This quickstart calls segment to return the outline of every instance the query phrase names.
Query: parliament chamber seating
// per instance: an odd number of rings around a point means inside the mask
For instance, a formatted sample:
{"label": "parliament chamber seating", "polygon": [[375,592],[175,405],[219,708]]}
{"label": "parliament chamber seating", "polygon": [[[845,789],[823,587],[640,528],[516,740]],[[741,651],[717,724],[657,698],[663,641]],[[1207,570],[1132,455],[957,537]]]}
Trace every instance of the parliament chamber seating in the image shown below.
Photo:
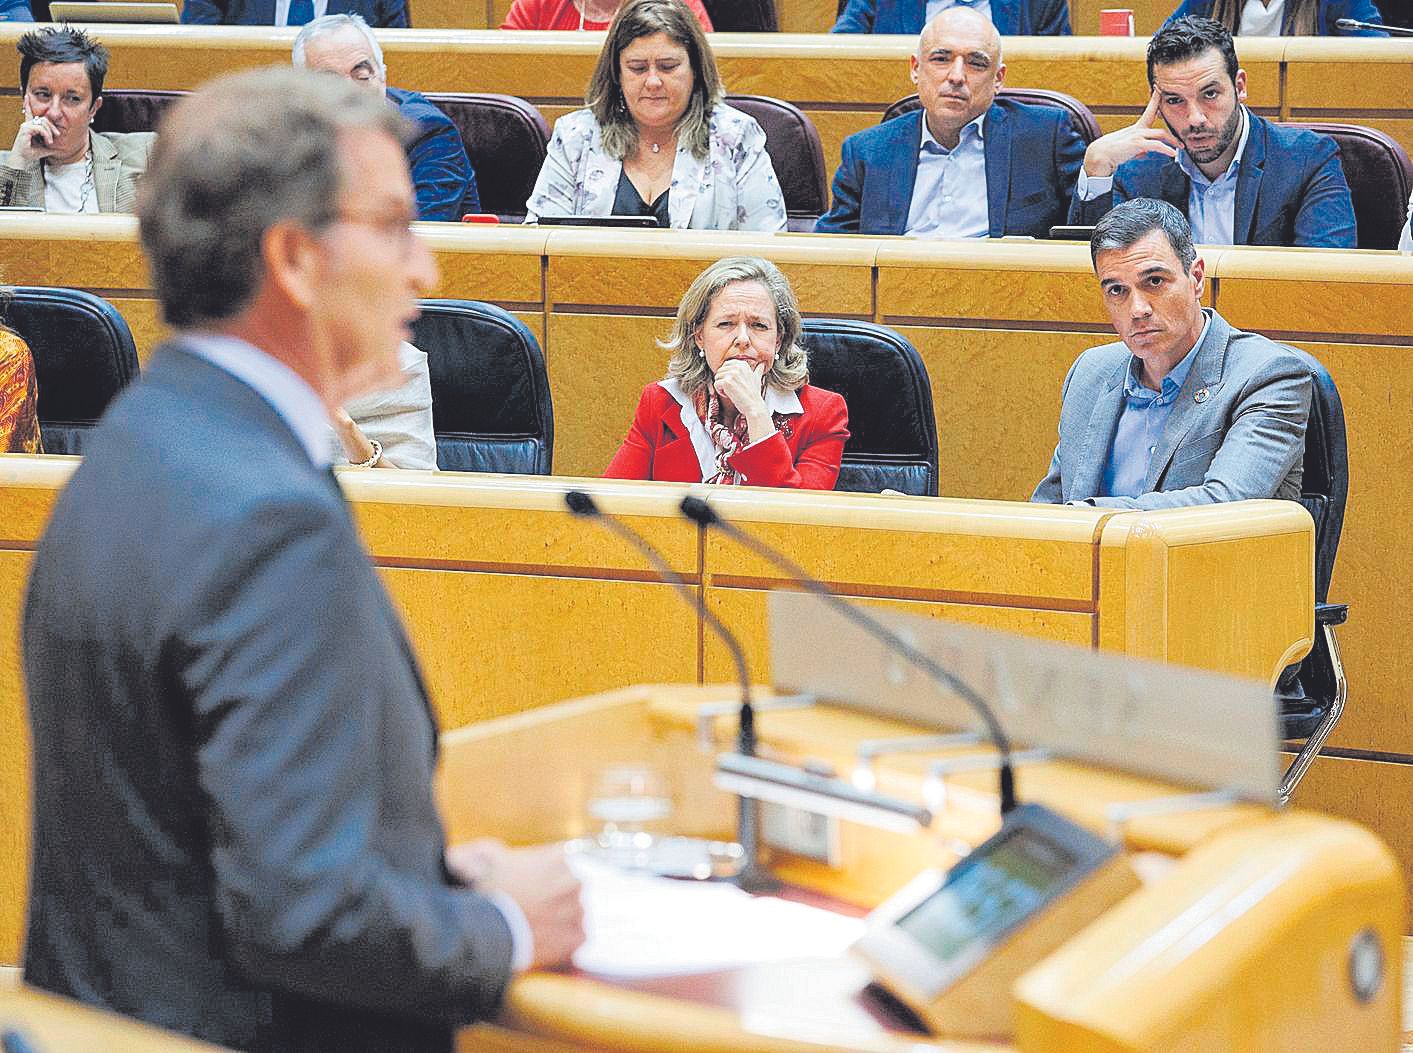
{"label": "parliament chamber seating", "polygon": [[727,95],[725,102],[755,118],[766,134],[766,149],[780,185],[791,230],[812,231],[815,222],[828,208],[828,176],[819,135],[810,119],[797,107],[780,99],[751,95]]}
{"label": "parliament chamber seating", "polygon": [[436,299],[420,301],[422,313],[414,327],[413,342],[428,355],[438,464],[441,470],[546,475],[551,473],[554,441],[553,409],[543,353],[532,332],[510,313],[494,305],[467,300]]}
{"label": "parliament chamber seating", "polygon": [[[462,93],[430,92],[426,96],[449,117],[458,130],[475,174],[482,212],[498,215],[504,220],[518,222],[524,219],[525,206],[545,157],[550,128],[539,109],[517,97],[493,93]],[[180,91],[115,90],[104,92],[104,103],[95,118],[92,128],[102,132],[154,131],[163,111],[186,92]]]}
{"label": "parliament chamber seating", "polygon": [[427,97],[445,113],[457,127],[475,173],[481,211],[515,223],[524,219],[526,204],[546,155],[550,129],[544,117],[536,107],[518,97],[493,93],[428,93]]}
{"label": "parliament chamber seating", "polygon": [[1333,138],[1339,146],[1341,164],[1351,192],[1357,226],[1357,247],[1363,249],[1395,249],[1398,244],[1400,230],[1406,218],[1406,207],[1413,184],[1413,164],[1404,148],[1380,130],[1353,124],[1318,122],[1291,122],[1291,126],[1302,128]]}
{"label": "parliament chamber seating", "polygon": [[802,338],[809,353],[810,383],[843,395],[848,409],[850,434],[835,490],[874,493],[889,489],[910,495],[937,496],[939,476],[937,435],[931,384],[925,364],[911,343],[889,328],[867,322],[825,318],[805,319]]}
{"label": "parliament chamber seating", "polygon": [[1348,452],[1343,405],[1337,388],[1327,369],[1311,355],[1297,348],[1289,349],[1307,365],[1312,381],[1312,400],[1304,453],[1301,502],[1311,515],[1315,529],[1315,640],[1311,652],[1299,663],[1285,670],[1276,688],[1281,703],[1281,736],[1288,741],[1303,741],[1281,782],[1281,801],[1288,801],[1319,753],[1342,714],[1346,700],[1347,686],[1334,629],[1346,621],[1348,605],[1328,603],[1328,594],[1343,525],[1349,486]]}
{"label": "parliament chamber seating", "polygon": [[781,26],[775,0],[703,0],[715,32],[777,32]]}
{"label": "parliament chamber seating", "polygon": [[[1002,87],[997,93],[998,97],[1029,105],[1050,106],[1064,110],[1070,117],[1072,126],[1087,145],[1103,134],[1093,113],[1077,99],[1062,92],[1042,89]],[[918,95],[914,93],[890,105],[881,120],[886,121],[919,109],[921,105]]]}
{"label": "parliament chamber seating", "polygon": [[92,427],[114,396],[138,374],[138,359],[133,336],[123,316],[105,299],[86,291],[61,288],[18,287],[6,290],[0,304],[3,322],[23,338],[32,352],[39,395],[38,413],[45,452],[55,454],[81,454],[85,432]]}

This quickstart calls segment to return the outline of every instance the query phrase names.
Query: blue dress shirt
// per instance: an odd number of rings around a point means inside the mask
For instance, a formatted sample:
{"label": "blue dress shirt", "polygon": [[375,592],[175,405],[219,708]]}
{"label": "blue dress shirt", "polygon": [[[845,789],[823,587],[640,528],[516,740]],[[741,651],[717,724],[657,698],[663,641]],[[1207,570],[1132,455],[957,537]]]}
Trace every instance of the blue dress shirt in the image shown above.
{"label": "blue dress shirt", "polygon": [[991,16],[991,5],[989,0],[927,0],[925,7],[924,25],[931,22],[935,16],[952,7],[957,6],[970,8],[990,20]]}
{"label": "blue dress shirt", "polygon": [[[1236,151],[1227,170],[1214,180],[1208,180],[1185,150],[1180,147],[1174,161],[1189,178],[1189,188],[1187,215],[1195,244],[1229,245],[1235,242],[1235,216],[1237,181],[1251,129],[1250,115],[1242,105],[1241,122],[1242,126]],[[1109,192],[1113,186],[1113,177],[1088,177],[1081,167],[1077,188],[1079,198],[1084,201],[1093,200]]]}
{"label": "blue dress shirt", "polygon": [[1227,170],[1214,180],[1209,180],[1190,157],[1185,149],[1179,149],[1175,161],[1189,178],[1188,218],[1195,243],[1208,244],[1233,244],[1235,228],[1235,202],[1238,176],[1250,131],[1250,123],[1243,105],[1241,117],[1242,126],[1236,151]]}
{"label": "blue dress shirt", "polygon": [[1194,346],[1162,380],[1160,391],[1155,392],[1144,385],[1140,379],[1143,363],[1136,357],[1132,357],[1124,378],[1124,405],[1117,424],[1109,458],[1104,471],[1100,496],[1121,497],[1137,497],[1146,492],[1146,481],[1150,462],[1195,357],[1195,352],[1205,338],[1211,323],[1209,315]]}
{"label": "blue dress shirt", "polygon": [[990,230],[983,127],[984,113],[962,127],[957,146],[948,151],[930,133],[925,115],[921,122],[921,139],[916,177],[904,233],[913,236],[936,238],[985,238]]}

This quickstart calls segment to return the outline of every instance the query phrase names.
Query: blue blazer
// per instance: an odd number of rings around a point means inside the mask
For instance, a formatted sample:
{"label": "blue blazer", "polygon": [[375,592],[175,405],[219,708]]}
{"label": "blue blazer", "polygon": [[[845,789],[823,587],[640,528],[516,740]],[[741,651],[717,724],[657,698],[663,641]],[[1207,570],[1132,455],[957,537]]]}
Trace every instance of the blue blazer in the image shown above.
{"label": "blue blazer", "polygon": [[[916,35],[922,31],[925,19],[926,0],[850,0],[830,32]],[[991,19],[1001,35],[1069,35],[1071,31],[1067,0],[991,0]]]}
{"label": "blue blazer", "polygon": [[[1363,30],[1347,32],[1337,29],[1335,23],[1338,18],[1349,18],[1365,22],[1384,23],[1379,10],[1371,0],[1318,0],[1316,23],[1316,34],[1332,36],[1388,36],[1383,32]],[[1209,17],[1213,6],[1213,0],[1184,0],[1167,22],[1186,16],[1196,16]],[[1281,31],[1282,35],[1291,35],[1290,17],[1292,5],[1287,5]]]}
{"label": "blue blazer", "polygon": [[33,22],[34,18],[28,0],[0,0],[0,21],[19,22]]}
{"label": "blue blazer", "polygon": [[[181,13],[181,22],[185,24],[273,25],[275,20],[276,0],[186,0]],[[407,27],[409,23],[407,15],[406,0],[328,0],[326,14],[359,14],[373,27]]]}
{"label": "blue blazer", "polygon": [[402,116],[416,127],[415,137],[407,146],[407,156],[416,193],[419,220],[457,222],[464,213],[481,211],[474,173],[459,131],[450,118],[420,93],[388,87],[386,94]]}
{"label": "blue blazer", "polygon": [[[1340,162],[1338,148],[1333,138],[1275,123],[1247,111],[1252,125],[1237,181],[1234,223],[1234,244],[1352,248],[1358,243],[1351,195]],[[1190,179],[1172,159],[1157,154],[1126,161],[1116,169],[1112,192],[1088,202],[1079,201],[1077,189],[1070,210],[1070,223],[1092,225],[1116,204],[1138,197],[1159,198],[1187,214]]]}
{"label": "blue blazer", "polygon": [[[1046,238],[1050,227],[1065,222],[1066,210],[1085,151],[1085,143],[1071,125],[1068,113],[1053,107],[1028,105],[1002,98],[993,102],[983,124],[990,236],[1023,235]],[[842,162],[834,178],[832,209],[815,224],[817,233],[903,234],[907,221],[916,177],[923,111],[917,110],[850,136],[842,146]]]}

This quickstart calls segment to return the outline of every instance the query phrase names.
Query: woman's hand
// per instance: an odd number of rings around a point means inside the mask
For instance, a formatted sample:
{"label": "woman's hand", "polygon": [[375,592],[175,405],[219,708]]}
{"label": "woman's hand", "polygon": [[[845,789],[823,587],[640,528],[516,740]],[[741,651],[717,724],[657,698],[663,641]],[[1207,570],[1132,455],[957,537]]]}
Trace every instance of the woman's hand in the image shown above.
{"label": "woman's hand", "polygon": [[19,127],[10,155],[11,167],[18,168],[26,168],[36,166],[40,160],[54,155],[56,151],[55,146],[59,133],[46,117],[30,117],[27,113],[25,121]]}
{"label": "woman's hand", "polygon": [[[374,446],[351,417],[342,408],[336,408],[331,415],[331,422],[349,463],[356,465],[362,464],[374,455]],[[385,455],[372,467],[387,468],[397,467]]]}
{"label": "woman's hand", "polygon": [[713,380],[719,396],[727,400],[747,421],[749,442],[753,443],[767,437],[775,431],[773,419],[764,402],[762,380],[765,367],[740,359],[732,359],[722,363]]}

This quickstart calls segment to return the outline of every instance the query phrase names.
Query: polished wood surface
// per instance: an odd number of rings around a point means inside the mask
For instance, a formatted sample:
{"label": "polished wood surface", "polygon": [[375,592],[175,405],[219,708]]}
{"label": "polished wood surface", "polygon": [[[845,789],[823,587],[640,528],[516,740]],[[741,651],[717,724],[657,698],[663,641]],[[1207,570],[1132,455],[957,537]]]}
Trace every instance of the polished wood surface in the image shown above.
{"label": "polished wood surface", "polygon": [[[917,47],[914,38],[788,32],[777,34],[713,34],[712,43],[728,91],[785,98],[801,107],[818,126],[830,175],[837,166],[843,137],[876,123],[890,103],[915,91],[908,77],[908,57]],[[1260,113],[1285,120],[1346,119],[1384,129],[1413,153],[1413,99],[1405,73],[1413,42],[1370,39],[1237,38],[1238,54],[1248,74],[1248,103]],[[603,34],[429,28],[378,31],[394,86],[425,91],[484,91],[519,95],[540,106],[550,120],[581,104]],[[112,54],[108,88],[183,89],[230,69],[287,62],[295,30],[271,27],[182,27],[110,25],[99,32]],[[1075,96],[1095,111],[1106,128],[1130,123],[1146,106],[1145,38],[1015,37],[1005,39],[1006,84],[1059,90]],[[0,72],[0,94],[18,94],[15,64]],[[0,23],[0,47],[10,47],[24,27]],[[12,137],[19,120],[16,112],[0,122],[0,135]],[[1156,7],[1150,15],[1139,5],[1135,17],[1157,20]],[[1079,31],[1092,16],[1082,8]]]}
{"label": "polished wood surface", "polygon": [[[756,675],[768,677],[763,588],[780,581],[771,569],[714,536],[705,539],[676,509],[687,488],[662,484],[456,474],[345,471],[341,477],[371,556],[409,628],[441,726],[457,727],[634,682],[711,680],[729,675],[698,618],[624,541],[568,513],[562,495],[579,484],[648,538],[707,604],[728,614],[753,654]],[[1311,641],[1311,528],[1308,516],[1295,505],[1271,502],[1149,514],[1009,503],[740,489],[717,497],[722,513],[757,531],[846,593],[928,613],[1074,643],[1206,665],[1268,681]],[[16,640],[27,565],[54,497],[76,463],[72,458],[0,456],[0,504],[15,511],[0,526],[0,769],[8,773],[0,800],[5,865],[0,866],[0,963],[16,961],[24,897],[28,814],[28,755]],[[1258,593],[1245,587],[1255,562],[1286,582],[1286,591]],[[1223,620],[1212,623],[1188,615],[1220,594]],[[524,754],[504,753],[507,772],[536,765],[533,740]],[[614,739],[586,746],[586,753],[612,753]],[[571,836],[573,826],[532,832],[543,837]],[[583,810],[543,808],[571,823]],[[514,822],[525,822],[521,802],[507,800]],[[1229,634],[1228,619],[1246,628]]]}
{"label": "polished wood surface", "polygon": [[[722,1050],[1042,1050],[1053,1053],[1172,1048],[1173,1035],[1206,1035],[1212,1048],[1303,1048],[1280,1038],[1307,1034],[1382,1050],[1400,1035],[1402,882],[1386,849],[1366,831],[1303,811],[1274,813],[1249,804],[1139,818],[1122,829],[1123,842],[1142,864],[1143,887],[1025,976],[1015,988],[1023,1025],[1014,1046],[902,1035],[858,1005],[859,974],[843,961],[784,962],[698,978],[696,982],[627,983],[575,974],[525,976],[513,984],[500,1022],[462,1033],[461,1049]],[[683,831],[710,835],[725,832],[731,801],[700,778],[715,751],[730,744],[733,721],[719,718],[709,746],[695,739],[696,710],[730,689],[642,685],[445,734],[438,785],[453,837],[514,834],[518,823],[531,839],[579,828],[584,790],[606,758],[631,756],[683,775],[674,785]],[[997,829],[994,772],[965,773],[929,832],[912,837],[869,830],[844,844],[838,868],[776,864],[801,885],[867,905],[878,902],[924,865],[946,866]],[[1167,796],[1174,788],[1135,776],[1060,761],[1021,768],[1021,793],[1101,832],[1110,803]],[[762,748],[787,759],[847,765],[859,739],[895,736],[905,728],[891,721],[826,708],[758,713]],[[1365,1006],[1346,994],[1349,937],[1368,927],[1386,948],[1387,976]],[[880,789],[917,800],[928,756],[895,756],[879,764]],[[555,763],[541,764],[532,780],[515,763],[532,749]],[[600,727],[611,746],[585,754]],[[1282,990],[1270,995],[1270,977],[1278,972]]]}
{"label": "polished wood surface", "polygon": [[0,1034],[12,1030],[30,1044],[25,1048],[37,1053],[59,1053],[63,1051],[100,1051],[104,1053],[217,1053],[221,1048],[140,1023],[130,1018],[99,1010],[28,987],[0,985]]}

